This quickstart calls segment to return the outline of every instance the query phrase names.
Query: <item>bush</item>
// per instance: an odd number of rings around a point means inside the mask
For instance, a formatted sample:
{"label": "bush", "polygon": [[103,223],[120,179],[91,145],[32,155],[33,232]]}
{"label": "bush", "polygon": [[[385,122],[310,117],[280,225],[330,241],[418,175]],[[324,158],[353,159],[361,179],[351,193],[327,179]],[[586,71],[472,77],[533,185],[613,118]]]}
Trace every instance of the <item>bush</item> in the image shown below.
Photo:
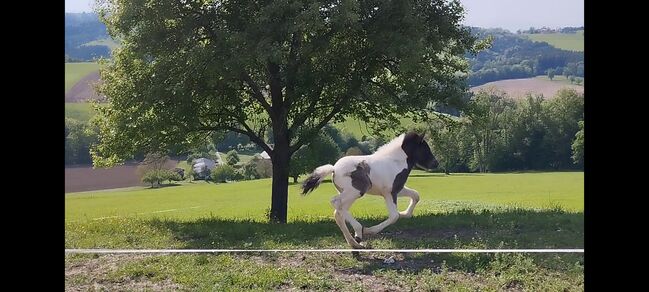
{"label": "bush", "polygon": [[243,179],[246,180],[252,180],[261,178],[261,176],[257,171],[257,165],[255,160],[254,159],[243,165],[242,171]]}
{"label": "bush", "polygon": [[358,147],[351,147],[346,151],[345,156],[352,156],[359,155],[363,155],[363,154],[362,150]]}
{"label": "bush", "polygon": [[232,165],[232,166],[236,164],[240,161],[240,159],[236,150],[230,150],[226,155],[226,162],[228,165]]}
{"label": "bush", "polygon": [[249,162],[244,165],[241,171],[242,179],[249,180],[272,177],[272,162],[269,160],[261,158],[259,155],[255,155]]}
{"label": "bush", "polygon": [[183,179],[180,174],[180,173],[174,171],[168,170],[166,170],[167,174],[166,173],[166,178],[171,184],[171,181],[179,181],[183,180]]}
{"label": "bush", "polygon": [[170,170],[164,169],[151,169],[144,173],[142,177],[142,181],[146,183],[150,183],[153,188],[157,187],[161,185],[165,180],[169,180],[169,181],[173,180],[178,181],[180,180],[180,175]]}
{"label": "bush", "polygon": [[196,173],[195,173],[194,169],[190,166],[187,172],[187,178],[190,182],[194,180],[195,178]]}
{"label": "bush", "polygon": [[236,180],[240,176],[232,166],[228,165],[222,165],[217,167],[216,167],[212,170],[211,175],[211,179],[215,182],[223,182]]}

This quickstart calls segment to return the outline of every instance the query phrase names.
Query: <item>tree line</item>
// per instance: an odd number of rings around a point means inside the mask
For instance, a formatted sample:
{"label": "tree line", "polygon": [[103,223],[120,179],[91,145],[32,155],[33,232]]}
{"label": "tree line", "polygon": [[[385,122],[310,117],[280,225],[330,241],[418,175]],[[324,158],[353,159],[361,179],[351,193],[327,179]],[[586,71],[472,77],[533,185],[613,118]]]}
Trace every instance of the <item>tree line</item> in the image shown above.
{"label": "tree line", "polygon": [[[499,91],[481,91],[473,96],[460,116],[444,115],[417,125],[419,129],[425,131],[430,139],[432,148],[440,163],[440,168],[446,172],[480,172],[526,170],[562,170],[583,168],[583,109],[584,95],[573,90],[563,89],[553,98],[549,99],[539,95],[529,95],[524,98],[516,100]],[[301,147],[291,159],[289,175],[295,183],[300,175],[307,174],[320,165],[332,163],[344,155],[369,155],[391,138],[382,136],[357,138],[329,124],[325,126],[309,145]],[[241,174],[227,176],[228,180],[254,179],[270,177],[272,173],[268,166],[261,165],[261,158],[256,158],[250,163],[235,167],[239,161],[237,155],[249,142],[247,137],[231,132],[212,137],[206,145],[184,153],[168,153],[172,155],[186,155],[189,165],[193,159],[203,157],[215,160],[216,151],[229,152],[225,162]],[[66,164],[88,164],[92,162],[89,152],[90,145],[97,142],[97,130],[89,123],[66,119],[66,145],[65,158]],[[270,140],[270,133],[265,139]]]}
{"label": "tree line", "polygon": [[431,136],[431,147],[440,162],[440,168],[446,172],[489,172],[523,170],[556,170],[583,169],[583,110],[584,96],[573,89],[562,89],[553,99],[547,99],[540,95],[529,95],[525,98],[516,100],[508,97],[504,93],[483,91],[474,96],[462,116],[454,118],[439,118],[430,122],[426,129]]}

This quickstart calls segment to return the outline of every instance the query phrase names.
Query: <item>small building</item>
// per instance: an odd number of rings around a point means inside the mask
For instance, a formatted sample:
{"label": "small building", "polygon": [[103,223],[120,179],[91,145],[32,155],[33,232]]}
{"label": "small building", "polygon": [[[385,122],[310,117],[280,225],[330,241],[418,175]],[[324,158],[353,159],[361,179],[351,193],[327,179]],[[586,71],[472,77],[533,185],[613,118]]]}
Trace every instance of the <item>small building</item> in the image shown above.
{"label": "small building", "polygon": [[213,160],[206,158],[197,158],[199,159],[194,159],[192,162],[192,168],[195,174],[194,173],[194,178],[199,179],[204,179],[208,178],[211,172],[211,170],[218,166],[218,163]]}
{"label": "small building", "polygon": [[269,160],[271,159],[269,155],[268,155],[266,151],[263,151],[263,152],[259,154],[261,158]]}

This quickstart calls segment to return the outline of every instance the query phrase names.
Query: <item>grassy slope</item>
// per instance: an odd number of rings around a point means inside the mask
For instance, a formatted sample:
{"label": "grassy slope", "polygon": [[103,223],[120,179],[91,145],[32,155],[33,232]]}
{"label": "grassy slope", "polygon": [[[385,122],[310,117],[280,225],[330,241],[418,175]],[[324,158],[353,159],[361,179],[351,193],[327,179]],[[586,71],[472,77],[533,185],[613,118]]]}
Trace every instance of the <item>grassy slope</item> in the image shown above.
{"label": "grassy slope", "polygon": [[576,51],[584,51],[584,39],[583,30],[574,34],[552,33],[554,34],[524,34],[524,36],[534,41],[546,42],[555,47],[562,49]]}

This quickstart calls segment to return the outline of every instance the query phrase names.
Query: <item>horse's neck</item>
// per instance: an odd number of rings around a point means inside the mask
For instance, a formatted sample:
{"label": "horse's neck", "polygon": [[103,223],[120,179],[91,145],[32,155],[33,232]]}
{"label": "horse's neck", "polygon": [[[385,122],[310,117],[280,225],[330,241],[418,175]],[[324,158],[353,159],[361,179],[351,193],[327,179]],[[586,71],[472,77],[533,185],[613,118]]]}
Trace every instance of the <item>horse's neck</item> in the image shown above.
{"label": "horse's neck", "polygon": [[400,148],[394,148],[389,151],[385,151],[374,153],[373,155],[375,159],[391,161],[407,163],[407,156],[404,151]]}

